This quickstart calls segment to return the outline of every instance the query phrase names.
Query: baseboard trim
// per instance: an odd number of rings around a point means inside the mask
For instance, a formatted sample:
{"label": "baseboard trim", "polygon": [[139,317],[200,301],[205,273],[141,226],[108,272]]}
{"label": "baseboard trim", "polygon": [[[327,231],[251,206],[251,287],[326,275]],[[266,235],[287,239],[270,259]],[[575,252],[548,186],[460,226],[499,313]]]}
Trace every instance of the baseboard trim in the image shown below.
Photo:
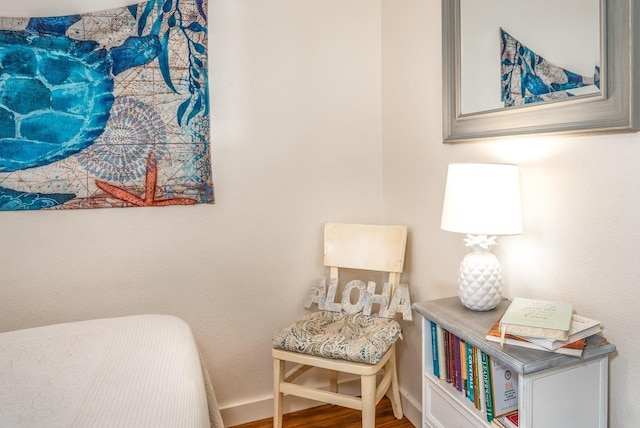
{"label": "baseboard trim", "polygon": [[[255,401],[229,406],[220,409],[222,417],[225,427],[231,427],[249,422],[260,420],[273,417],[273,399],[270,395],[268,398],[260,399]],[[412,424],[417,427],[421,426],[422,415],[421,406],[417,403],[401,389],[401,397],[403,408],[403,413]],[[294,396],[286,396],[283,405],[283,412],[288,413],[317,406],[324,404],[316,401]],[[359,379],[355,379],[345,382],[341,382],[339,386],[340,391],[345,393],[354,395],[359,394]]]}
{"label": "baseboard trim", "polygon": [[422,427],[422,408],[421,404],[415,402],[413,398],[406,394],[406,391],[404,391],[400,388],[401,399],[403,408],[403,413],[406,418],[416,427]]}

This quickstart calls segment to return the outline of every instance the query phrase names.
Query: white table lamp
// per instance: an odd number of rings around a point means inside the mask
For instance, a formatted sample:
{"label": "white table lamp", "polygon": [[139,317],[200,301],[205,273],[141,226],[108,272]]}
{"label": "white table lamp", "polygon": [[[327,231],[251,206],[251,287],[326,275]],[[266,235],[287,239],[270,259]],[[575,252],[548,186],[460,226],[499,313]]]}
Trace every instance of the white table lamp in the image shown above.
{"label": "white table lamp", "polygon": [[458,282],[458,293],[463,305],[471,310],[484,311],[493,309],[500,300],[503,286],[501,267],[497,257],[490,252],[491,247],[496,244],[496,235],[514,235],[522,232],[522,217],[518,166],[505,164],[460,164],[449,164],[444,200],[441,225],[442,230],[467,234],[466,245],[472,249],[464,258],[460,266]]}

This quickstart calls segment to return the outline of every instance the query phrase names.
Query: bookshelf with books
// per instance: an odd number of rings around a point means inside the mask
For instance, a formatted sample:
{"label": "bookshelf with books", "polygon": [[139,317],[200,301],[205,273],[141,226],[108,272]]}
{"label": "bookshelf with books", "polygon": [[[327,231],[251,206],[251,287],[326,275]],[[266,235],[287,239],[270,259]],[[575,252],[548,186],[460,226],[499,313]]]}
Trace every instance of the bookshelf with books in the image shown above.
{"label": "bookshelf with books", "polygon": [[515,345],[487,340],[487,334],[501,318],[509,304],[509,300],[502,300],[494,310],[484,312],[472,311],[462,306],[458,297],[416,303],[412,306],[423,318],[423,428],[444,428],[459,426],[483,428],[509,426],[516,420],[519,428],[538,428],[554,426],[606,427],[608,406],[608,357],[616,348],[601,335],[591,335],[585,339],[580,357]]}

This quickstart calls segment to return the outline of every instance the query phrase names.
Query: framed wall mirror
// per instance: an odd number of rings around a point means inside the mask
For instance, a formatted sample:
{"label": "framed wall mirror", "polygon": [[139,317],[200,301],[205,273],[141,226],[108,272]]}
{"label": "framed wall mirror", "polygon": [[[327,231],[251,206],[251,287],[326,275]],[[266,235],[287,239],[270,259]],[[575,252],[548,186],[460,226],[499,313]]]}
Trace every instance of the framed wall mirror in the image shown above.
{"label": "framed wall mirror", "polygon": [[636,75],[640,70],[640,35],[635,25],[640,24],[639,9],[634,0],[486,0],[442,0],[443,30],[443,141],[449,143],[481,139],[539,134],[576,134],[632,132],[640,130],[640,89]]}

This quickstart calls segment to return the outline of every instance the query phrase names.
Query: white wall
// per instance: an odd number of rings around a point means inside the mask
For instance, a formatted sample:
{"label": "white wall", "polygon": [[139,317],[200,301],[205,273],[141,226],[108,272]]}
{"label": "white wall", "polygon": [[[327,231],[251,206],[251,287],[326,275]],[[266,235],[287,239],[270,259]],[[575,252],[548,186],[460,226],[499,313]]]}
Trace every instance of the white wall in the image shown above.
{"label": "white wall", "polygon": [[[301,302],[312,280],[320,275],[322,222],[335,221],[406,223],[410,228],[408,260],[403,280],[410,284],[413,301],[454,295],[457,267],[465,252],[461,236],[438,229],[447,164],[456,161],[503,161],[521,164],[525,217],[525,234],[501,239],[497,252],[503,263],[508,295],[571,300],[579,313],[603,319],[606,335],[620,350],[611,362],[611,428],[628,426],[627,421],[640,419],[640,407],[634,399],[639,387],[640,346],[631,331],[640,321],[635,309],[640,268],[634,257],[640,251],[639,186],[636,164],[640,154],[640,135],[556,138],[447,145],[441,144],[441,97],[440,0],[210,0],[210,74],[212,78],[212,143],[216,204],[207,206],[43,212],[1,213],[2,258],[0,331],[56,322],[148,312],[176,314],[190,323],[210,369],[221,406],[231,422],[267,416],[271,394],[270,336],[303,312]],[[403,323],[405,334],[400,349],[400,385],[407,402],[420,405],[420,320]],[[36,14],[35,10],[104,9],[117,2],[105,0],[24,0],[3,6],[3,15]]]}
{"label": "white wall", "polygon": [[[322,224],[327,221],[380,222],[383,214],[382,189],[380,63],[380,3],[367,0],[209,0],[210,72],[212,87],[212,155],[216,204],[186,207],[112,209],[45,212],[0,212],[1,259],[0,296],[0,331],[66,321],[140,313],[170,313],[184,318],[192,327],[212,376],[220,404],[224,408],[272,398],[271,334],[304,313],[302,301],[313,281],[322,274]],[[3,5],[2,15],[41,14],[79,10],[99,10],[123,4],[104,0],[23,0]]]}
{"label": "white wall", "polygon": [[[409,275],[414,301],[455,295],[458,264],[466,251],[460,235],[439,230],[439,226],[447,164],[453,162],[511,162],[520,164],[524,210],[524,234],[517,236],[500,238],[496,253],[502,261],[507,295],[572,301],[578,313],[603,320],[606,337],[617,346],[618,352],[610,361],[610,427],[628,427],[640,418],[640,407],[636,399],[640,384],[640,343],[633,334],[640,321],[638,312],[640,268],[636,255],[640,252],[640,174],[637,167],[640,156],[640,134],[613,135],[586,137],[551,137],[445,145],[441,144],[441,43],[440,2],[419,0],[382,0],[383,34],[383,134],[385,219],[390,222],[401,222],[411,225]],[[400,383],[405,393],[417,400],[419,396],[419,329],[418,325],[405,329],[405,345],[401,349]]]}

